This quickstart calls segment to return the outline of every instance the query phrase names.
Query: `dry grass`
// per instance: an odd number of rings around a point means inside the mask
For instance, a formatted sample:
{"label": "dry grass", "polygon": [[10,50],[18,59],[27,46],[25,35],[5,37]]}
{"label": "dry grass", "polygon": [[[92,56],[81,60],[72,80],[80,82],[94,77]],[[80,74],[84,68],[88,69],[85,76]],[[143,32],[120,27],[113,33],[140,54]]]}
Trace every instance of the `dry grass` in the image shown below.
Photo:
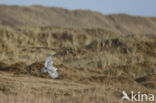
{"label": "dry grass", "polygon": [[104,15],[100,13],[87,10],[68,10],[61,8],[54,8],[39,6],[31,6],[27,7],[19,6],[12,6],[0,5],[0,25],[5,25],[13,27],[20,26],[52,26],[81,28],[100,28],[116,32],[122,34],[131,34],[135,33],[142,34],[154,34],[155,36],[156,28],[156,18],[152,17],[146,17],[132,16],[124,14],[112,15]]}
{"label": "dry grass", "polygon": [[[1,76],[0,77],[1,92],[0,93],[0,103],[22,103],[20,102],[27,103],[57,103],[84,103],[88,102],[93,103],[120,103],[122,102],[121,97],[122,96],[121,92],[124,90],[129,91],[133,90],[136,91],[140,91],[150,93],[156,93],[156,92],[151,89],[148,89],[142,86],[137,84],[138,83],[131,82],[131,87],[128,82],[124,82],[124,84],[118,83],[120,82],[112,83],[115,81],[104,80],[106,81],[100,84],[86,84],[76,83],[68,81],[57,80],[43,79],[30,76],[22,75],[19,76],[9,73],[0,72]],[[3,86],[3,92],[2,89],[2,84]],[[126,103],[126,102],[127,101],[123,102]]]}
{"label": "dry grass", "polygon": [[[18,28],[0,27],[0,58],[0,103],[19,103],[23,102],[28,103],[30,102],[35,103],[78,103],[120,103],[127,102],[121,100],[123,90],[128,91],[141,91],[147,93],[152,93],[156,94],[156,85],[155,80],[156,76],[156,44],[156,37],[151,35],[128,35],[124,36],[108,31],[101,29],[74,29],[70,28],[48,27],[36,27]],[[44,60],[47,54],[53,55],[54,65],[58,68],[59,76],[58,80],[53,80],[46,74],[41,74],[40,71],[44,64]]]}

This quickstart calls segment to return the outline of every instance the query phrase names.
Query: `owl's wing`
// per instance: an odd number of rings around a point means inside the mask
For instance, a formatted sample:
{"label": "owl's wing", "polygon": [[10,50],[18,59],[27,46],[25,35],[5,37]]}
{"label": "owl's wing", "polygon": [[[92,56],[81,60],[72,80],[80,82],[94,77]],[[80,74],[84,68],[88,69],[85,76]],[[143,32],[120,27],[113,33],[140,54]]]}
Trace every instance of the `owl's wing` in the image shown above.
{"label": "owl's wing", "polygon": [[49,67],[53,65],[52,57],[50,56],[46,58],[45,63],[45,67]]}
{"label": "owl's wing", "polygon": [[47,71],[50,76],[55,79],[56,78],[58,78],[58,73],[55,68],[51,67],[53,68],[48,68]]}

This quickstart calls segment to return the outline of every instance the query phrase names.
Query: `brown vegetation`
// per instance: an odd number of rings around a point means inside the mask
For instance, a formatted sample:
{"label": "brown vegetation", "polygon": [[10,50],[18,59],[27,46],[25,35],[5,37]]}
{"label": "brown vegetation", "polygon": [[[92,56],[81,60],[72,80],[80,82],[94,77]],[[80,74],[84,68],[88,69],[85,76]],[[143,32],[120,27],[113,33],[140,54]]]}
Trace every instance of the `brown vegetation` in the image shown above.
{"label": "brown vegetation", "polygon": [[131,16],[125,14],[109,15],[104,15],[100,13],[87,10],[74,10],[72,11],[61,8],[48,7],[38,6],[31,6],[27,7],[19,6],[12,6],[0,5],[0,24],[3,25],[14,27],[19,26],[53,26],[64,27],[91,28],[99,28],[104,29],[115,32],[119,34],[131,34],[135,33],[140,34],[155,34],[156,30],[156,18],[149,17]]}
{"label": "brown vegetation", "polygon": [[[120,35],[116,33],[101,29],[80,29],[52,27],[23,27],[19,28],[1,27],[0,30],[0,89],[0,102],[5,103],[19,103],[23,102],[26,103],[30,102],[35,103],[63,103],[87,103],[85,102],[94,103],[120,103],[124,102],[121,99],[123,90],[128,91],[141,91],[147,93],[152,93],[156,94],[156,85],[155,80],[156,76],[156,37],[153,35],[139,35],[135,34],[127,35]],[[44,60],[47,54],[53,55],[54,65],[58,68],[59,76],[58,80],[53,80],[46,74],[41,74],[40,71],[44,64]]]}

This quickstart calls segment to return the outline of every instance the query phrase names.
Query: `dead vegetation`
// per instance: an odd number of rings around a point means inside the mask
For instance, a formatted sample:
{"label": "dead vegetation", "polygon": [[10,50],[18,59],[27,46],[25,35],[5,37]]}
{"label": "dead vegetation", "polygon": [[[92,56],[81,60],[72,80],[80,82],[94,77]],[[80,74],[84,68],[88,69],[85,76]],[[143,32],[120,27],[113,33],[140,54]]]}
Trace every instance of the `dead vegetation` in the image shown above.
{"label": "dead vegetation", "polygon": [[15,28],[18,26],[52,26],[61,27],[80,28],[99,28],[104,29],[115,32],[119,34],[123,34],[124,35],[137,33],[138,34],[150,34],[155,35],[156,29],[156,18],[154,17],[148,17],[132,16],[125,14],[104,15],[98,12],[95,12],[87,10],[69,10],[61,8],[48,7],[38,6],[31,6],[27,7],[21,6],[14,6],[0,5],[0,25],[10,26]]}
{"label": "dead vegetation", "polygon": [[[121,96],[122,90],[130,91],[133,90],[152,93],[156,93],[156,86],[155,81],[156,69],[156,37],[147,35],[119,35],[115,33],[101,29],[79,29],[52,27],[31,27],[20,28],[0,27],[0,57],[0,102],[5,103],[20,103],[22,100],[26,103],[30,102],[37,103],[57,103],[74,103],[84,103],[88,102],[97,103],[122,103]],[[47,74],[41,74],[40,70],[44,65],[44,60],[47,54],[53,55],[54,65],[58,68],[59,76],[58,80],[51,80]]]}

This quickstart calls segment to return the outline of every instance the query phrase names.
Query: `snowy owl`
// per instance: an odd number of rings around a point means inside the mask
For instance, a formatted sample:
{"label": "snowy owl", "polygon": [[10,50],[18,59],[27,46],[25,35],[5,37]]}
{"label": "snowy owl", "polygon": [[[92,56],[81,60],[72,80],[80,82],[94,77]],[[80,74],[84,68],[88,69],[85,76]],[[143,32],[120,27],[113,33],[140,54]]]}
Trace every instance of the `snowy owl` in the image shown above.
{"label": "snowy owl", "polygon": [[57,67],[56,69],[53,65],[52,57],[50,56],[48,56],[45,61],[45,68],[44,66],[41,70],[41,73],[47,73],[48,71],[48,73],[51,77],[55,79],[59,77],[58,76]]}

